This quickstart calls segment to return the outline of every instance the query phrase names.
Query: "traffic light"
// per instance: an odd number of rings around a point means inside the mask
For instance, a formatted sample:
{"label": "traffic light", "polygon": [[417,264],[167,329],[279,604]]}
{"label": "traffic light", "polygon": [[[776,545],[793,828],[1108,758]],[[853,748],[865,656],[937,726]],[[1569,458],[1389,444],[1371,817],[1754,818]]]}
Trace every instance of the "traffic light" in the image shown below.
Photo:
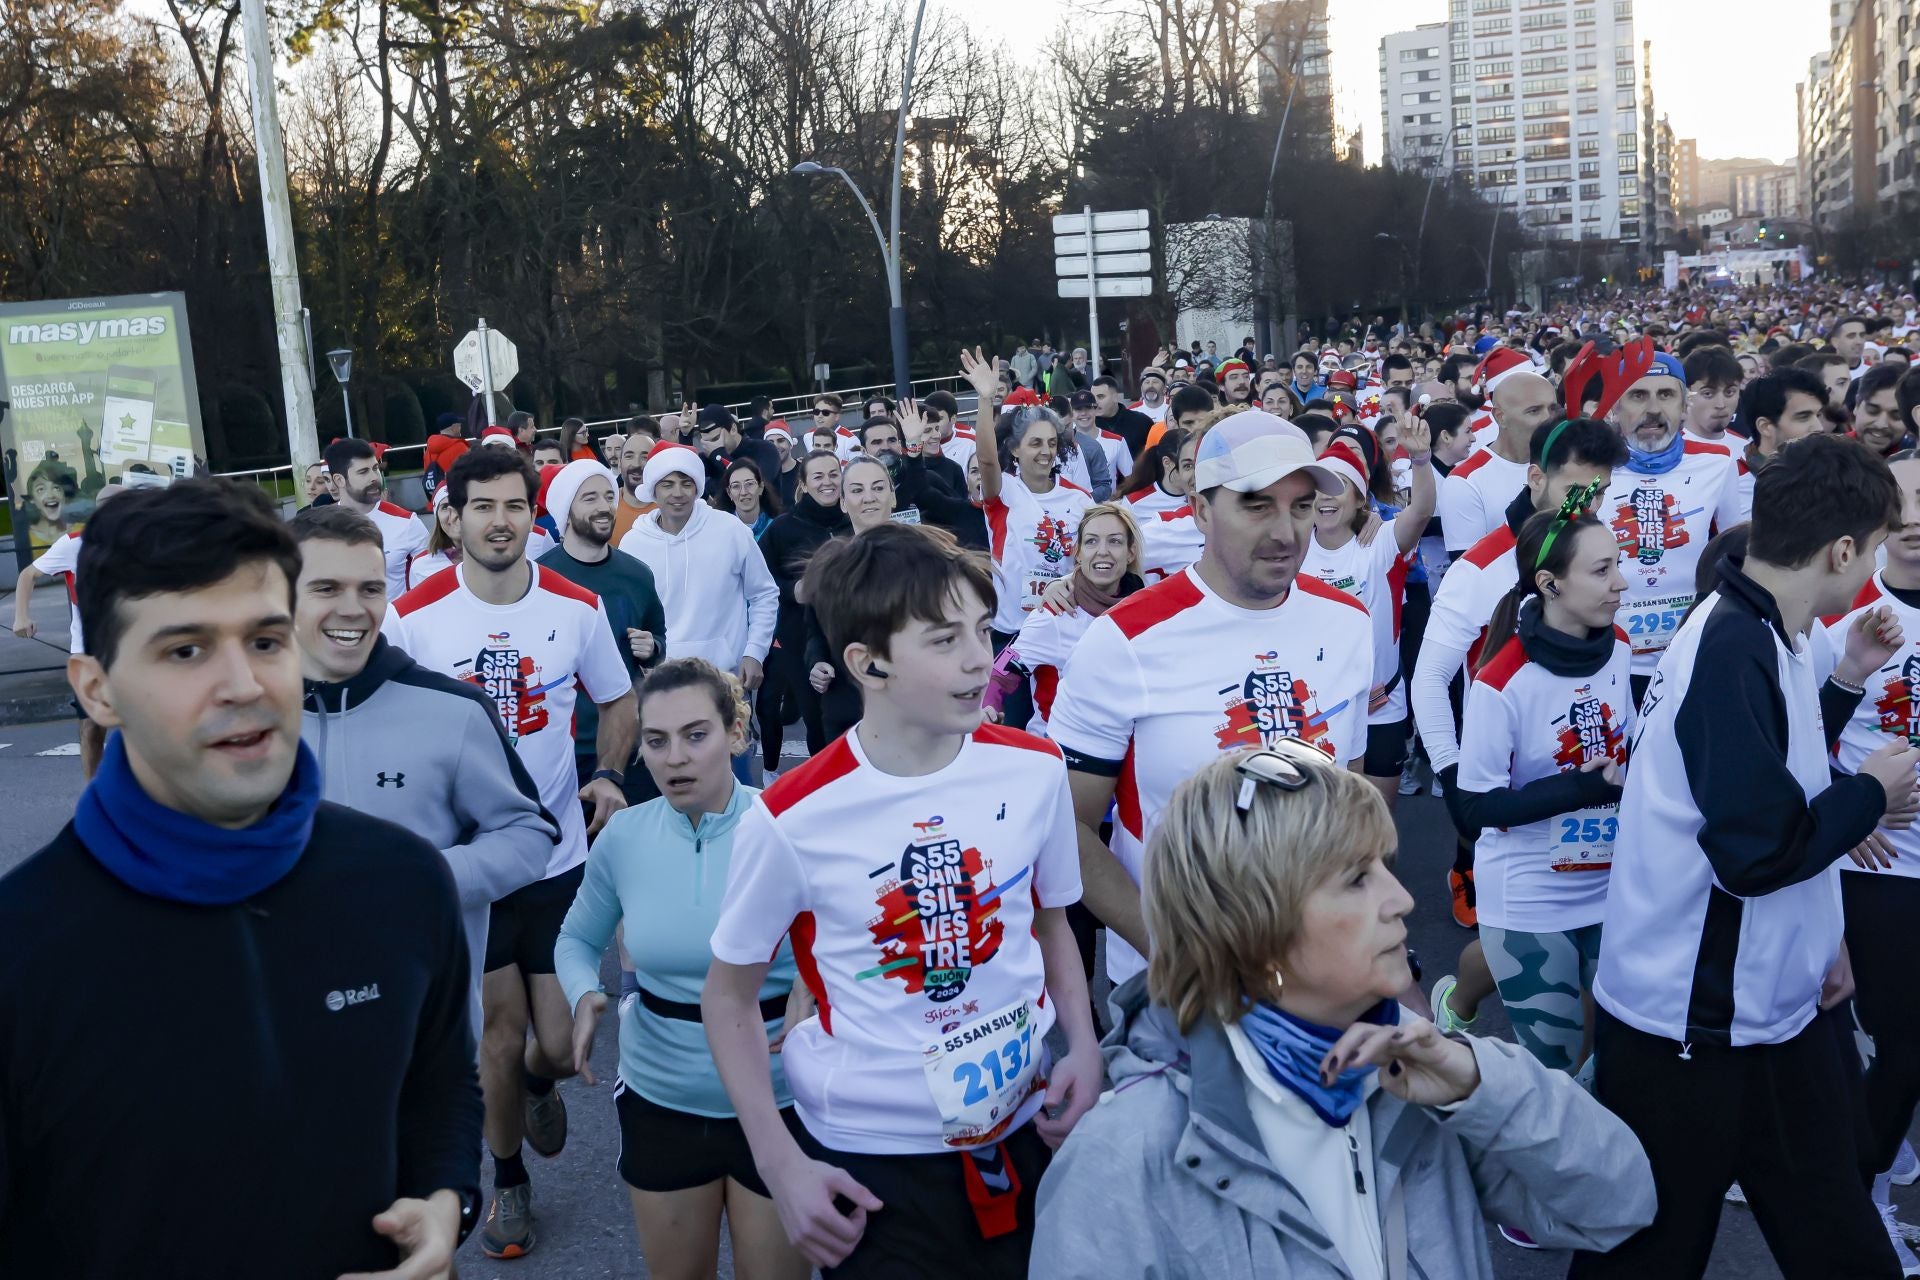
{"label": "traffic light", "polygon": [[1768,234],[1768,228],[1764,220],[1759,227],[1759,238],[1762,240],[1766,239]]}

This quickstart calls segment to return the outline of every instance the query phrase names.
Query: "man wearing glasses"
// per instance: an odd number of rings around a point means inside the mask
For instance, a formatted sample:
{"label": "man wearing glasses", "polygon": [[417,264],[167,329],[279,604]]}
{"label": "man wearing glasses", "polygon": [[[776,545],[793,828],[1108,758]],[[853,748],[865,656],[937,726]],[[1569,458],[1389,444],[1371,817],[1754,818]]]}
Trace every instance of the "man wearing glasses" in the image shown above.
{"label": "man wearing glasses", "polygon": [[819,433],[830,430],[833,435],[832,449],[844,462],[859,451],[858,437],[842,425],[844,402],[840,396],[825,392],[815,398],[812,409],[812,432],[815,437],[815,448],[823,447],[818,440]]}

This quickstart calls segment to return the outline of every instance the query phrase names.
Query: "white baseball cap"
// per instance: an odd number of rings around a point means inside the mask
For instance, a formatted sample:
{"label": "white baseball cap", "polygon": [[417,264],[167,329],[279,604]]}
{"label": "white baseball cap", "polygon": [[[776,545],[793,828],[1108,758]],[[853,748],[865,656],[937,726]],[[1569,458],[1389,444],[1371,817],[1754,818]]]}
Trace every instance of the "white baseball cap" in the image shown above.
{"label": "white baseball cap", "polygon": [[1221,485],[1242,493],[1260,490],[1297,471],[1306,471],[1318,491],[1334,495],[1342,492],[1342,478],[1315,458],[1308,435],[1290,421],[1263,410],[1247,410],[1227,417],[1206,432],[1195,454],[1193,489],[1201,492]]}

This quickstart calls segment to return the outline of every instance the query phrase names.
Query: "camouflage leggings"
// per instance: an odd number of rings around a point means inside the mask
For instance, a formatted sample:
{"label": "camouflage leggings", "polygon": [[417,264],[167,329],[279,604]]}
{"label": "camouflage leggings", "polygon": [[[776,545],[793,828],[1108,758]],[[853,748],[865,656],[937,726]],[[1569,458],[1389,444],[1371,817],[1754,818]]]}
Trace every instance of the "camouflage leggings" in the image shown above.
{"label": "camouflage leggings", "polygon": [[1572,1073],[1580,1059],[1584,1030],[1582,992],[1590,990],[1597,964],[1602,928],[1600,923],[1566,931],[1538,933],[1499,929],[1484,924],[1479,928],[1483,949],[1517,1041],[1546,1067]]}

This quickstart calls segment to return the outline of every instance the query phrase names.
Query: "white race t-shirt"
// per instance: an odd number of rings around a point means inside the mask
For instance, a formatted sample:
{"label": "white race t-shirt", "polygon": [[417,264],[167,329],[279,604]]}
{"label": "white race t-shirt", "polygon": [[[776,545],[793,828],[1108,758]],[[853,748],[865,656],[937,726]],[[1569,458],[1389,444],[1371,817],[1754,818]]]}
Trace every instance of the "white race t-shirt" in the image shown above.
{"label": "white race t-shirt", "polygon": [[1184,505],[1140,521],[1142,541],[1142,574],[1149,584],[1163,580],[1182,571],[1199,559],[1204,549],[1205,537],[1197,525],[1191,506]]}
{"label": "white race t-shirt", "polygon": [[1111,474],[1117,486],[1129,476],[1133,467],[1134,459],[1125,437],[1117,432],[1100,430],[1099,435],[1102,447],[1108,460]]}
{"label": "white race t-shirt", "polygon": [[409,563],[415,555],[425,550],[428,539],[427,529],[414,514],[389,501],[383,500],[366,515],[380,531],[385,555],[388,599],[394,602],[412,586],[408,574]]}
{"label": "white race t-shirt", "polygon": [[1175,512],[1188,507],[1190,500],[1186,495],[1169,493],[1157,482],[1149,487],[1125,495],[1125,500],[1137,522],[1143,524],[1164,513]]}
{"label": "white race t-shirt", "polygon": [[1314,536],[1303,562],[1302,571],[1359,600],[1371,617],[1374,641],[1373,682],[1369,697],[1368,724],[1394,725],[1408,718],[1405,682],[1399,679],[1399,632],[1406,577],[1412,558],[1399,552],[1396,540],[1397,517],[1383,523],[1370,546],[1363,546],[1356,536],[1337,549],[1329,550]]}
{"label": "white race t-shirt", "polygon": [[511,605],[490,605],[478,599],[464,585],[465,565],[437,574],[396,601],[393,611],[403,619],[407,653],[423,666],[477,685],[494,701],[508,736],[539,789],[542,803],[560,824],[561,836],[548,860],[547,879],[573,868],[587,857],[587,840],[578,787],[573,730],[576,682],[597,705],[612,702],[633,688],[603,607],[594,593],[532,562],[529,592]]}
{"label": "white race t-shirt", "polygon": [[[1904,645],[1865,681],[1866,692],[1841,732],[1835,753],[1836,763],[1846,772],[1857,773],[1866,755],[1900,736],[1920,743],[1920,610],[1900,599],[1885,584],[1883,574],[1877,571],[1857,596],[1852,610],[1827,626],[1826,635],[1834,656],[1845,652],[1845,638],[1860,613],[1883,605],[1891,608],[1905,635]],[[1920,877],[1920,830],[1909,827],[1900,829],[1881,828],[1880,833],[1900,855],[1890,867],[1873,874]],[[1861,871],[1848,859],[1838,863],[1843,871]]]}
{"label": "white race t-shirt", "polygon": [[[1466,697],[1458,783],[1463,790],[1482,793],[1502,788],[1518,789],[1538,779],[1578,770],[1589,760],[1608,755],[1624,765],[1632,720],[1631,645],[1617,628],[1614,650],[1606,665],[1589,677],[1560,676],[1529,660],[1517,635],[1475,676]],[[1476,844],[1475,883],[1480,921],[1495,928],[1555,933],[1601,922],[1618,825],[1617,801],[1517,827],[1483,829]]]}
{"label": "white race t-shirt", "polygon": [[1633,645],[1635,674],[1650,676],[1695,597],[1694,585],[1700,554],[1714,532],[1739,522],[1737,476],[1725,447],[1686,439],[1681,461],[1665,475],[1643,475],[1618,467],[1594,514],[1614,530],[1622,555],[1620,567],[1627,583],[1617,619]]}
{"label": "white race t-shirt", "polygon": [[1043,606],[1030,612],[1010,647],[1030,675],[1035,711],[1026,728],[1031,732],[1046,737],[1046,722],[1057,696],[1060,679],[1071,653],[1093,621],[1093,616],[1076,607],[1064,613],[1057,613]]}
{"label": "white race t-shirt", "polygon": [[1028,1121],[1043,1102],[1047,1065],[1042,1040],[1055,1015],[1033,926],[1037,908],[1060,908],[1080,899],[1076,827],[1065,769],[1055,746],[1022,731],[983,724],[948,766],[930,775],[903,778],[874,768],[851,731],[760,794],[736,829],[728,887],[711,943],[714,957],[738,966],[765,962],[790,935],[798,972],[819,1003],[817,1015],[788,1030],[781,1057],[799,1115],[814,1138],[832,1150],[878,1154],[918,1154],[990,1144]]}
{"label": "white race t-shirt", "polygon": [[1071,570],[1080,515],[1093,501],[1084,490],[1058,480],[1047,493],[1035,494],[1015,476],[1005,476],[998,496],[985,504],[997,597],[993,628],[1004,633],[1016,633],[1049,584]]}
{"label": "white race t-shirt", "polygon": [[[1267,745],[1288,737],[1306,741],[1343,763],[1363,755],[1373,666],[1373,628],[1361,603],[1303,573],[1277,608],[1250,611],[1215,595],[1191,567],[1122,601],[1090,626],[1069,660],[1048,729],[1074,769],[1117,776],[1113,853],[1139,884],[1146,841],[1176,786],[1220,751]],[[1108,973],[1117,984],[1145,966],[1141,956],[1122,939],[1109,934]]]}
{"label": "white race t-shirt", "polygon": [[84,653],[82,626],[77,606],[76,573],[78,558],[81,550],[83,530],[75,529],[58,538],[32,562],[32,568],[42,575],[62,578],[66,589],[70,615],[70,653]]}
{"label": "white race t-shirt", "polygon": [[1448,552],[1462,553],[1504,522],[1504,512],[1527,482],[1527,464],[1512,462],[1489,449],[1478,449],[1453,469],[1440,484],[1436,506]]}

